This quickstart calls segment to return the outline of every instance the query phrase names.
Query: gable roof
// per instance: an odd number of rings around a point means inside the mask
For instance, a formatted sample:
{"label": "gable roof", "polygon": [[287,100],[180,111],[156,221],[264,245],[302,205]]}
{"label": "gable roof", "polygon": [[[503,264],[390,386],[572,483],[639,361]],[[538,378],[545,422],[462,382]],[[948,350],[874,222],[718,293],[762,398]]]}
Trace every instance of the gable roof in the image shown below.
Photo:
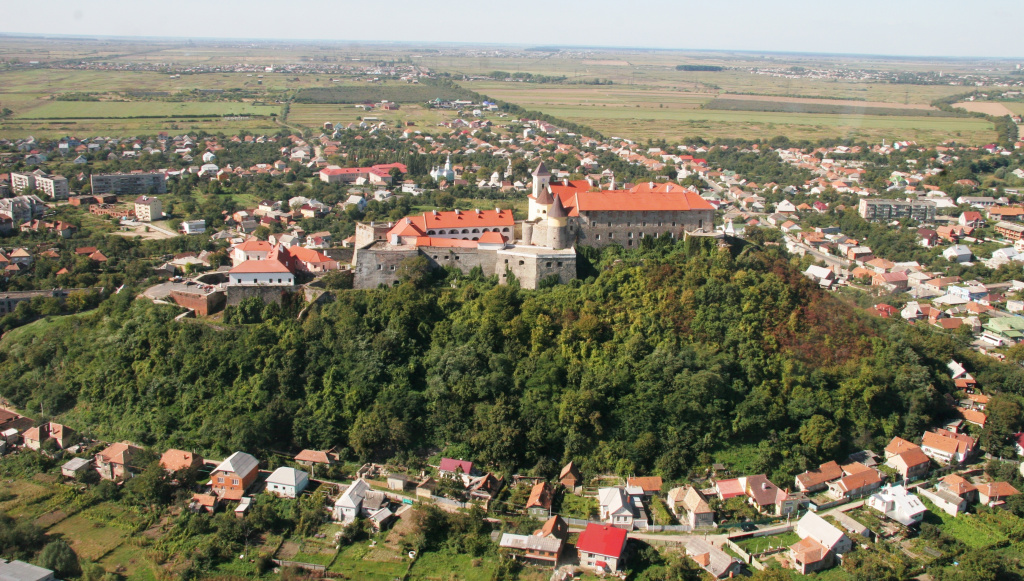
{"label": "gable roof", "polygon": [[261,260],[247,260],[232,268],[228,273],[235,274],[260,273],[291,273],[287,266],[275,259],[263,259]]}
{"label": "gable roof", "polygon": [[639,486],[647,494],[660,491],[663,484],[662,478],[659,476],[655,476],[651,477],[629,477],[627,481],[627,486]]}
{"label": "gable roof", "polygon": [[327,451],[319,451],[306,449],[297,454],[294,459],[299,462],[320,463],[328,464],[332,463]]}
{"label": "gable roof", "polygon": [[843,473],[842,469],[835,460],[820,465],[818,469],[814,470],[809,470],[795,477],[803,488],[811,488],[842,477]]}
{"label": "gable roof", "polygon": [[532,488],[530,496],[526,504],[527,509],[535,507],[546,509],[550,509],[552,504],[553,491],[550,485],[546,482],[537,482]]}
{"label": "gable roof", "polygon": [[803,538],[811,538],[820,543],[829,550],[833,550],[845,537],[844,533],[817,514],[813,512],[808,512],[802,517],[798,523],[798,530],[806,536]]}
{"label": "gable roof", "polygon": [[977,487],[968,480],[957,474],[949,474],[940,480],[944,488],[952,492],[958,496],[962,496],[968,493],[976,491]]}
{"label": "gable roof", "polygon": [[452,459],[450,458],[442,458],[439,467],[439,471],[444,472],[456,472],[457,469],[461,469],[462,473],[469,475],[473,468],[473,463],[468,461]]}
{"label": "gable roof", "polygon": [[910,449],[920,449],[920,446],[897,436],[893,438],[885,448],[885,453],[891,455],[898,454]]}
{"label": "gable roof", "polygon": [[922,447],[926,447],[934,449],[950,454],[965,454],[974,448],[975,442],[973,438],[964,434],[955,434],[942,429],[933,431],[925,432],[922,442]]}
{"label": "gable roof", "polygon": [[236,451],[216,467],[211,474],[219,472],[232,473],[236,474],[243,479],[258,468],[258,462],[256,458],[244,452]]}
{"label": "gable roof", "polygon": [[626,542],[627,532],[623,529],[607,525],[588,523],[587,527],[580,535],[576,546],[579,551],[600,555],[611,558],[618,559],[621,555]]}
{"label": "gable roof", "polygon": [[893,458],[897,458],[904,463],[904,465],[910,468],[924,464],[928,464],[930,461],[929,457],[918,447],[914,447],[898,454]]}
{"label": "gable roof", "polygon": [[169,449],[161,456],[160,461],[161,466],[166,470],[174,472],[190,468],[197,460],[201,463],[203,459],[190,452],[176,449]]}
{"label": "gable roof", "polygon": [[269,484],[276,484],[286,486],[297,486],[303,479],[308,479],[308,475],[306,472],[289,467],[284,466],[276,469],[265,481]]}
{"label": "gable roof", "polygon": [[579,473],[573,461],[571,461],[563,467],[560,473],[559,478],[560,480],[566,476],[570,474],[579,477]]}
{"label": "gable roof", "polygon": [[103,461],[110,464],[127,465],[131,463],[133,455],[142,449],[126,442],[112,444],[102,451],[97,456]]}

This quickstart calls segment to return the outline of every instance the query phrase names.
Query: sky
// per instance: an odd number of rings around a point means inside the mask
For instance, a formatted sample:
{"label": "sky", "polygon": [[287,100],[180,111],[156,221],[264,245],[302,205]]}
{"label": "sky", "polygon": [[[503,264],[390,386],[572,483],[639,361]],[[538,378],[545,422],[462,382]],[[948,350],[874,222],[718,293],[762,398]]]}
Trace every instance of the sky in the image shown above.
{"label": "sky", "polygon": [[944,0],[718,0],[690,1],[538,0],[461,2],[316,0],[289,2],[261,0],[222,0],[161,2],[109,0],[27,2],[8,0],[0,1],[0,33],[203,38],[296,39],[372,42],[385,41],[659,48],[911,56],[1024,58],[1021,25],[1024,20],[1024,0],[978,0],[971,2]]}

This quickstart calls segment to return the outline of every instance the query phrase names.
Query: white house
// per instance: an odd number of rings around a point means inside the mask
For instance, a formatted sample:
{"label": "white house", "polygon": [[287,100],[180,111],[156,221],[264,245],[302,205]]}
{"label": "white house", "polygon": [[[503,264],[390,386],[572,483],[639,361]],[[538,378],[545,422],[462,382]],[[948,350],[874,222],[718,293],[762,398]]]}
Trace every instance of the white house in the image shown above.
{"label": "white house", "polygon": [[961,245],[957,244],[949,247],[942,252],[943,257],[952,262],[961,263],[969,262],[973,256],[971,250],[965,245]]}
{"label": "white house", "polygon": [[618,527],[632,529],[635,516],[629,496],[623,489],[615,487],[616,488],[603,488],[599,489],[599,514],[601,520]]}
{"label": "white house", "polygon": [[266,480],[266,488],[267,492],[286,498],[297,498],[305,489],[308,485],[309,481],[307,473],[290,467],[280,467],[273,472]]}
{"label": "white house", "polygon": [[818,571],[832,566],[835,560],[835,556],[845,553],[852,549],[852,541],[841,531],[813,512],[808,512],[798,521],[795,532],[802,540],[790,547],[790,557],[794,564],[794,568],[802,574]]}
{"label": "white house", "polygon": [[884,488],[867,499],[868,507],[883,513],[885,516],[906,526],[910,526],[921,522],[927,509],[916,495],[908,492],[902,485],[890,486]]}
{"label": "white house", "polygon": [[335,503],[334,507],[333,516],[334,520],[349,523],[360,515],[362,511],[362,505],[366,494],[370,489],[369,483],[362,479],[358,479],[351,484]]}
{"label": "white house", "polygon": [[804,273],[807,276],[822,286],[831,286],[835,281],[835,273],[831,270],[822,266],[810,265]]}

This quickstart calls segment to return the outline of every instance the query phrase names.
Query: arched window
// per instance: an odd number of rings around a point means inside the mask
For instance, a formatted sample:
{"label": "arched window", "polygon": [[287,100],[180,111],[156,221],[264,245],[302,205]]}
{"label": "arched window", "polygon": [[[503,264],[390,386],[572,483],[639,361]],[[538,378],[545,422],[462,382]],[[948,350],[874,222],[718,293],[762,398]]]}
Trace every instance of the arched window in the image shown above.
{"label": "arched window", "polygon": [[506,233],[509,232],[509,228],[507,227],[503,228],[502,231]]}
{"label": "arched window", "polygon": [[475,228],[472,231],[472,233],[479,233],[479,229]]}
{"label": "arched window", "polygon": [[477,241],[480,239],[477,237],[473,237],[472,239],[473,241]]}
{"label": "arched window", "polygon": [[467,234],[469,233],[468,229],[464,229],[460,232],[463,234]]}
{"label": "arched window", "polygon": [[[435,231],[433,230],[429,230],[428,233],[428,235],[432,235],[431,236],[435,234]],[[440,232],[443,233],[443,232],[444,231]]]}

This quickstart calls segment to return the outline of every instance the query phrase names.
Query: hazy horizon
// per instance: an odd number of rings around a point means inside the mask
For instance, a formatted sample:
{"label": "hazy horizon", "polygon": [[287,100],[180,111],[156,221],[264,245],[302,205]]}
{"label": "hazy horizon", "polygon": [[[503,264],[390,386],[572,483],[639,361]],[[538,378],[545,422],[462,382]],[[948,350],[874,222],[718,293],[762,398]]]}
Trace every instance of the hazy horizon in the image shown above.
{"label": "hazy horizon", "polygon": [[181,0],[171,13],[162,5],[114,0],[98,0],[50,11],[41,19],[35,5],[21,4],[5,7],[6,17],[0,34],[168,40],[455,44],[497,46],[548,46],[564,48],[626,50],[663,50],[921,58],[1024,59],[1024,49],[1013,35],[992,34],[992,23],[1024,21],[1024,1],[992,0],[970,8],[947,1],[907,0],[899,3],[866,0],[855,6],[834,1],[793,0],[784,5],[745,0],[693,5],[656,0],[633,9],[599,0],[582,8],[576,3],[523,0],[514,6],[492,2],[459,11],[400,0],[388,4],[388,13],[382,16],[377,5],[311,0],[293,13],[265,0],[209,2]]}

